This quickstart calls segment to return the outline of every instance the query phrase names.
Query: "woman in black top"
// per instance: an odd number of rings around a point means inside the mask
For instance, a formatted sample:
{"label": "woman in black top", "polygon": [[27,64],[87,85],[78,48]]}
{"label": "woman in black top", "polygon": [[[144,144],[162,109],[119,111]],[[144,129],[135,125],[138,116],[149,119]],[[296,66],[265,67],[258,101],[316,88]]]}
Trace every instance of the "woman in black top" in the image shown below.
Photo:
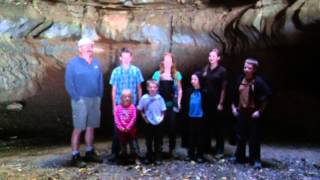
{"label": "woman in black top", "polygon": [[227,73],[225,68],[219,64],[220,58],[220,52],[217,48],[213,48],[209,54],[208,60],[208,64],[204,68],[203,72],[203,76],[205,84],[205,88],[208,94],[208,103],[211,107],[206,114],[207,134],[205,142],[205,152],[209,152],[211,148],[211,137],[213,131],[216,138],[216,149],[217,157],[222,157],[224,152],[224,136],[223,138],[224,130],[224,125],[225,123],[222,117],[222,112],[224,109],[225,98],[227,82]]}

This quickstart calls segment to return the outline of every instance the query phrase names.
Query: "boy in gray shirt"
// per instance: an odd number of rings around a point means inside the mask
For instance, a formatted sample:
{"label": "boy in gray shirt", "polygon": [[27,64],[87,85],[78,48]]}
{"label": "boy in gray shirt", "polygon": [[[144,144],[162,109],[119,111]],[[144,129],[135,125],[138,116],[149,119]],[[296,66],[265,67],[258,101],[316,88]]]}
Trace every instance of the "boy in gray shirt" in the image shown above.
{"label": "boy in gray shirt", "polygon": [[[166,107],[164,100],[158,93],[158,83],[153,80],[147,80],[147,86],[148,94],[143,95],[138,104],[137,109],[140,111],[145,122],[145,131],[147,151],[145,163],[148,164],[154,161],[157,165],[161,164],[161,150],[163,126],[162,124]],[[154,149],[152,148],[152,144],[154,145]]]}

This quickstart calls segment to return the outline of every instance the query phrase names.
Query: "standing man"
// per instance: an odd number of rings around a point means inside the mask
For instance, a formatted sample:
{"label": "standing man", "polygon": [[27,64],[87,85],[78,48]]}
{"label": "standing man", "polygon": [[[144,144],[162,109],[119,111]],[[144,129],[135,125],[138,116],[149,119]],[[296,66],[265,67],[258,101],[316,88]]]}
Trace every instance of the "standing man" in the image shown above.
{"label": "standing man", "polygon": [[[121,64],[112,71],[109,83],[112,87],[111,95],[113,108],[114,111],[116,106],[121,104],[121,94],[122,90],[126,89],[130,89],[132,96],[132,103],[137,106],[138,101],[142,95],[142,91],[141,84],[144,80],[141,72],[139,68],[131,64],[133,58],[132,53],[129,48],[122,48],[120,54],[119,59]],[[114,161],[116,160],[120,150],[119,140],[117,139],[116,128],[114,131],[112,145],[112,153],[109,158],[109,161]],[[139,156],[140,155],[137,141],[135,141],[135,145],[137,148],[137,152]]]}
{"label": "standing man", "polygon": [[246,59],[243,70],[244,74],[238,78],[233,89],[232,111],[233,115],[237,118],[237,147],[235,155],[236,157],[236,161],[240,163],[246,163],[246,158],[245,154],[246,150],[246,144],[248,140],[249,146],[249,160],[252,165],[254,165],[254,168],[259,169],[262,167],[260,157],[261,147],[260,136],[260,132],[261,116],[264,112],[266,107],[268,98],[271,94],[271,91],[269,87],[266,83],[260,76],[256,75],[257,68],[259,64],[257,60],[253,59]]}
{"label": "standing man", "polygon": [[208,63],[205,67],[203,73],[204,81],[204,85],[207,92],[207,106],[213,108],[208,109],[206,113],[206,121],[207,133],[205,141],[205,151],[209,151],[211,148],[211,134],[213,129],[216,140],[216,158],[222,158],[224,153],[224,130],[225,120],[222,113],[224,109],[225,100],[227,83],[227,72],[225,68],[220,65],[220,58],[221,58],[219,49],[213,48],[209,54],[208,59]]}
{"label": "standing man", "polygon": [[78,41],[79,55],[71,59],[67,64],[65,76],[65,87],[71,99],[72,114],[73,120],[73,130],[71,139],[72,153],[72,165],[80,167],[84,167],[86,165],[81,159],[79,150],[81,133],[85,130],[86,153],[83,161],[100,162],[102,161],[97,155],[93,147],[94,135],[94,128],[100,128],[100,110],[101,98],[103,95],[103,76],[99,62],[96,58],[93,57],[93,47],[94,43],[91,39],[83,38]]}

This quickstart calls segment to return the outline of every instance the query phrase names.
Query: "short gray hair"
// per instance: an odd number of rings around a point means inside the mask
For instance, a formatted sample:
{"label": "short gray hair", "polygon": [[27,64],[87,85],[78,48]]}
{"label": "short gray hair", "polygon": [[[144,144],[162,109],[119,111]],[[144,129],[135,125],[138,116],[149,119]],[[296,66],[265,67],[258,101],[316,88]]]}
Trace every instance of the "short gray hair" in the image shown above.
{"label": "short gray hair", "polygon": [[259,64],[258,60],[251,58],[247,58],[245,61],[245,63],[255,65],[253,66],[258,67],[259,65]]}
{"label": "short gray hair", "polygon": [[151,84],[155,84],[158,88],[159,86],[158,82],[152,79],[148,80],[146,83],[148,88]]}

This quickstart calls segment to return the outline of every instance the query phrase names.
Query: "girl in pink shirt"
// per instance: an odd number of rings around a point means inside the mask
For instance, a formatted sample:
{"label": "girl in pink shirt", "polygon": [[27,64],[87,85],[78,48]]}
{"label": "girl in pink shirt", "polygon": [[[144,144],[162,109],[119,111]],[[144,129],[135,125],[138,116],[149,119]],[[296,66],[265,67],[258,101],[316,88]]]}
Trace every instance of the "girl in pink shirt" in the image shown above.
{"label": "girl in pink shirt", "polygon": [[123,159],[128,159],[126,158],[127,154],[127,144],[129,143],[131,153],[135,156],[137,155],[138,147],[138,145],[136,139],[136,133],[137,131],[135,126],[136,118],[137,114],[135,113],[137,112],[136,107],[132,104],[131,99],[131,92],[129,89],[125,89],[122,91],[121,98],[121,104],[116,106],[115,110],[114,111],[114,118],[117,130],[118,140],[119,138],[120,144],[121,152],[121,157],[123,157]]}

